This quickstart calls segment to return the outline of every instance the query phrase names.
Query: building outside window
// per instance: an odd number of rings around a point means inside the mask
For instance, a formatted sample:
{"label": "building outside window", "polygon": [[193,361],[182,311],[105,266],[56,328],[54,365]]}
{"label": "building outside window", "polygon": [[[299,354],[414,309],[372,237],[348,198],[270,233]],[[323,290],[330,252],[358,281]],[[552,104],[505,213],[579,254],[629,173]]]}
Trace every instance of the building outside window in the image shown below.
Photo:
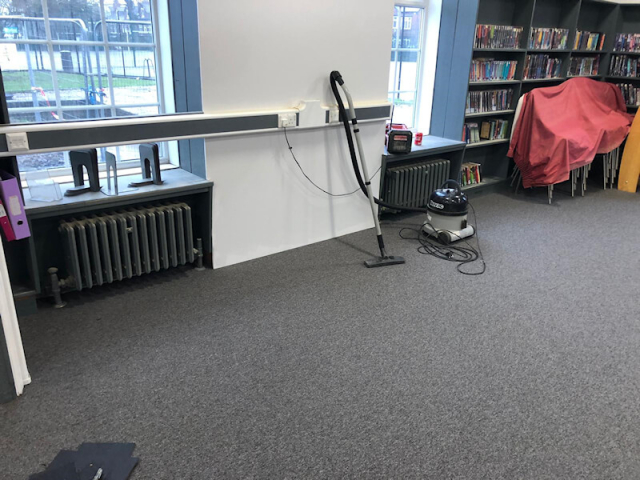
{"label": "building outside window", "polygon": [[389,84],[389,100],[394,106],[393,122],[404,124],[411,128],[416,125],[417,107],[416,109],[419,93],[419,86],[422,57],[424,14],[424,8],[404,6],[396,6],[394,12],[393,30]]}
{"label": "building outside window", "polygon": [[[160,60],[154,15],[156,0],[0,0],[0,64],[11,123],[33,123],[88,120],[160,114],[165,112]],[[24,172],[68,167],[68,154],[60,152],[46,154],[18,156],[20,170]],[[138,159],[138,146],[108,148],[122,163]]]}

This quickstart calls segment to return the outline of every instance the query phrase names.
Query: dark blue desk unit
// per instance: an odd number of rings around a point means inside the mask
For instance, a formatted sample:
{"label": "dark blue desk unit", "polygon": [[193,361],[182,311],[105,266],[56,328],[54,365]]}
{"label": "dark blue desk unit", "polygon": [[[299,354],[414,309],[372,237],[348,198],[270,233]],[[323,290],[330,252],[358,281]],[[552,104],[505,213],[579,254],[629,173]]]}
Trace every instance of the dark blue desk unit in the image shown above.
{"label": "dark blue desk unit", "polygon": [[[468,145],[463,142],[435,136],[424,136],[422,146],[413,145],[411,154],[391,154],[385,151],[382,157],[380,191],[380,198],[384,199],[386,188],[387,167],[408,166],[441,159],[446,159],[450,161],[450,167],[449,178],[459,180],[462,165]],[[467,195],[476,195],[499,188],[505,184],[505,178],[484,176],[481,183],[462,187]]]}
{"label": "dark blue desk unit", "polygon": [[[151,185],[140,187],[136,190],[124,192],[117,196],[108,196],[101,192],[92,192],[74,197],[64,197],[58,201],[48,203],[31,201],[28,189],[24,189],[25,207],[32,235],[23,249],[22,268],[13,264],[12,278],[17,308],[24,302],[23,312],[30,311],[35,297],[51,294],[47,269],[53,266],[59,268],[61,277],[66,275],[66,263],[63,252],[61,235],[58,230],[60,221],[87,216],[92,214],[171,201],[188,203],[192,210],[194,238],[202,238],[205,263],[211,265],[212,249],[212,193],[213,183],[180,169],[175,169],[162,171],[163,185]],[[132,181],[140,180],[141,175],[119,176],[119,184],[121,192]],[[61,184],[62,193],[74,184]],[[107,179],[101,179],[101,184],[105,187]]]}
{"label": "dark blue desk unit", "polygon": [[450,161],[450,165],[449,178],[459,179],[461,168],[463,162],[466,143],[434,136],[424,136],[421,147],[413,145],[411,153],[405,154],[392,154],[387,152],[386,148],[382,156],[380,190],[380,199],[385,200],[385,193],[387,190],[387,169],[391,167],[408,166],[416,164],[422,164],[426,162],[445,159]]}

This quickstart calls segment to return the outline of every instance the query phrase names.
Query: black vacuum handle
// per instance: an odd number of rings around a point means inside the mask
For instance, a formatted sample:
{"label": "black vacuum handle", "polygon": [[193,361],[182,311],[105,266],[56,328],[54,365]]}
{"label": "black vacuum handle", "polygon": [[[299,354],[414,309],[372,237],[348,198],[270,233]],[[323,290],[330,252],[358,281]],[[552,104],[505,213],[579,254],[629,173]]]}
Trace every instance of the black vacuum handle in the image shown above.
{"label": "black vacuum handle", "polygon": [[450,179],[449,178],[441,187],[441,188],[445,188],[451,184],[453,184],[453,185],[455,189],[458,193],[462,193],[462,191],[460,185],[456,180]]}
{"label": "black vacuum handle", "polygon": [[344,85],[344,82],[340,73],[338,72],[340,71],[332,71],[330,75],[340,86]]}

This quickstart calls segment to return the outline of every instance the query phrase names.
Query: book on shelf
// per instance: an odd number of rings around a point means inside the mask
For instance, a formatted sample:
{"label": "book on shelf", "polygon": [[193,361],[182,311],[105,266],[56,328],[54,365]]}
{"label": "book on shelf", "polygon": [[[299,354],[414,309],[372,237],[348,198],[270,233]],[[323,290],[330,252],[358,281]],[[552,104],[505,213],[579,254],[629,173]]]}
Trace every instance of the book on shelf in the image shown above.
{"label": "book on shelf", "polygon": [[480,139],[485,140],[489,140],[491,136],[491,129],[490,122],[482,122],[481,127],[480,135]]}
{"label": "book on shelf", "polygon": [[543,54],[537,54],[533,55],[527,55],[524,71],[523,79],[546,79],[557,78],[561,76],[562,68],[562,59]]}
{"label": "book on shelf", "polygon": [[514,91],[512,87],[507,89],[501,89],[477,91],[472,91],[468,92],[466,104],[466,113],[468,114],[492,112],[498,111],[509,110],[513,103],[513,97]]}
{"label": "book on shelf", "polygon": [[619,77],[636,77],[640,76],[640,72],[638,68],[638,58],[626,55],[613,55],[611,61],[610,66],[609,75]]}
{"label": "book on shelf", "polygon": [[584,57],[581,56],[577,57],[572,57],[569,70],[569,76],[583,76],[598,75],[599,67],[600,56],[590,56]]}
{"label": "book on shelf", "polygon": [[514,60],[501,61],[490,58],[479,58],[473,60],[470,72],[470,81],[474,82],[483,81],[514,80],[518,62]]}
{"label": "book on shelf", "polygon": [[474,43],[474,48],[505,49],[515,49],[520,48],[522,35],[523,31],[523,27],[519,27],[495,25],[477,25]]}
{"label": "book on shelf", "polygon": [[478,123],[472,123],[465,123],[463,127],[462,140],[468,144],[472,143],[476,143],[480,141],[480,136],[479,127]]}
{"label": "book on shelf", "polygon": [[630,84],[623,84],[621,83],[616,85],[621,91],[626,105],[633,106],[640,106],[640,87]]}
{"label": "book on shelf", "polygon": [[622,34],[624,33],[618,33],[615,38],[615,42],[614,49],[615,52],[640,52],[640,34],[636,33]]}
{"label": "book on shelf", "polygon": [[569,30],[560,28],[532,28],[529,43],[529,49],[544,50],[563,50],[567,48]]}
{"label": "book on shelf", "polygon": [[462,165],[461,176],[461,186],[467,186],[481,183],[482,179],[481,174],[481,166],[479,163],[467,162]]}
{"label": "book on shelf", "polygon": [[8,242],[16,240],[16,237],[8,215],[2,202],[0,199],[0,223],[3,232],[5,236],[5,240]]}
{"label": "book on shelf", "polygon": [[509,124],[509,120],[495,119],[490,119],[482,122],[480,137],[481,140],[492,141],[490,140],[507,139],[507,132]]}
{"label": "book on shelf", "polygon": [[573,49],[575,50],[598,51],[603,49],[605,39],[606,35],[601,32],[597,32],[577,31]]}
{"label": "book on shelf", "polygon": [[471,144],[477,143],[483,141],[489,141],[509,138],[508,137],[508,133],[509,121],[500,119],[490,119],[480,123],[474,122],[468,122],[464,124],[462,137],[462,141]]}

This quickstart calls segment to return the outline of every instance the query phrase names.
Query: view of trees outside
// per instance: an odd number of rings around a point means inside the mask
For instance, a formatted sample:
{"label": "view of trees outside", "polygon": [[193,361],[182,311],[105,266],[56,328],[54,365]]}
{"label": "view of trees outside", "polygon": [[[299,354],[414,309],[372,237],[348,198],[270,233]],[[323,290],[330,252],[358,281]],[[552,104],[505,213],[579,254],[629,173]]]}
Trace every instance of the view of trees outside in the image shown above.
{"label": "view of trees outside", "polygon": [[[161,113],[156,74],[157,55],[154,40],[151,5],[150,0],[103,0],[104,13],[99,0],[0,0],[0,60],[11,123],[45,122],[156,114]],[[23,156],[18,161],[23,171],[66,166],[67,160],[63,153]],[[137,158],[137,147],[122,147],[117,149],[118,159],[123,160]],[[46,1],[49,21],[45,24],[43,5]],[[47,26],[50,32],[51,44],[47,39]]]}
{"label": "view of trees outside", "polygon": [[389,81],[389,101],[395,104],[393,122],[404,124],[411,128],[415,121],[415,105],[416,101],[421,53],[422,23],[423,9],[419,8],[397,6],[394,13],[393,26],[391,59]]}

